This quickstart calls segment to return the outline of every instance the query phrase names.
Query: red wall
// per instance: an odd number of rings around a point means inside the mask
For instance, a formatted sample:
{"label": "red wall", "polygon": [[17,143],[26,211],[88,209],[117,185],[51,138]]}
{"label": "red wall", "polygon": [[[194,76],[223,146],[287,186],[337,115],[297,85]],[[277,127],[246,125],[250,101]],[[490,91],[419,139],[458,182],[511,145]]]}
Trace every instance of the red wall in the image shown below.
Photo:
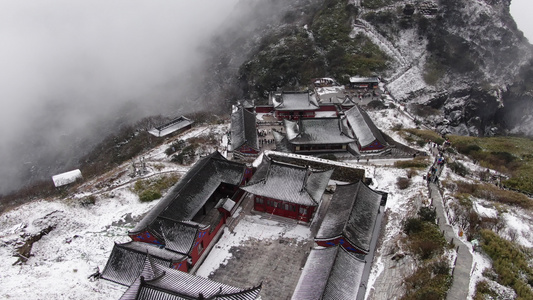
{"label": "red wall", "polygon": [[272,113],[274,111],[273,106],[257,106],[255,107],[256,113]]}
{"label": "red wall", "polygon": [[248,146],[246,144],[240,147],[241,148],[236,149],[237,152],[249,154],[258,154],[259,152],[258,150]]}
{"label": "red wall", "polygon": [[[198,232],[193,248],[190,254],[192,261],[192,265],[194,266],[198,260],[199,258],[209,245],[218,232],[225,223],[225,218],[221,218],[221,220],[220,221],[212,232],[209,232],[210,227],[206,229]],[[203,248],[202,252],[199,253],[198,246],[199,248],[200,243],[203,243]]]}
{"label": "red wall", "polygon": [[[254,195],[254,210],[269,213],[280,216],[297,220],[305,222],[310,222],[316,207],[314,206],[307,206],[291,203],[284,201],[271,198]],[[269,201],[277,203],[277,207],[272,206],[268,204],[268,200]],[[308,211],[304,214],[300,213],[300,209],[305,209]],[[258,203],[258,199],[261,199],[263,203]],[[287,204],[289,209],[287,209]]]}
{"label": "red wall", "polygon": [[360,149],[362,151],[366,151],[379,150],[384,148],[384,147],[378,140],[374,140],[370,145]]}
{"label": "red wall", "polygon": [[154,235],[147,230],[144,231],[138,234],[129,234],[130,238],[135,241],[142,242],[150,243],[159,245],[163,245],[164,244],[163,242],[158,240]]}

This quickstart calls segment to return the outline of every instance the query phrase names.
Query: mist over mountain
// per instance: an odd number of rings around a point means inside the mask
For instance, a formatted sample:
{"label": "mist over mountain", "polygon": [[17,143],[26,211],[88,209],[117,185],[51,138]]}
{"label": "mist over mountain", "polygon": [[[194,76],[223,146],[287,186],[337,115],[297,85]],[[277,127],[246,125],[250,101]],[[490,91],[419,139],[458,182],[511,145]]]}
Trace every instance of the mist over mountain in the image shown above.
{"label": "mist over mountain", "polygon": [[[158,114],[170,116],[192,110],[185,104],[187,98],[198,97],[198,93],[190,87],[191,74],[205,59],[205,47],[218,27],[228,20],[228,15],[235,8],[236,0],[211,1],[205,0],[191,1],[92,1],[84,3],[58,0],[30,2],[4,1],[0,3],[0,90],[3,108],[0,112],[0,134],[2,141],[0,148],[0,194],[16,189],[22,184],[76,167],[77,159],[92,148],[96,143],[126,124],[130,124],[143,117]],[[200,106],[195,102],[195,110]]]}

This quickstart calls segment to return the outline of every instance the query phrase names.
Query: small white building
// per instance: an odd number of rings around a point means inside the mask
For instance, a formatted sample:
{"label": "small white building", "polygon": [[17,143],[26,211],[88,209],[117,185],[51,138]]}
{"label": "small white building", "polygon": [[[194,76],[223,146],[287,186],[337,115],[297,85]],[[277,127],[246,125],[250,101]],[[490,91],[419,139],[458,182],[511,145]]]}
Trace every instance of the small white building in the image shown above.
{"label": "small white building", "polygon": [[52,179],[56,188],[59,187],[72,183],[79,179],[83,178],[80,169],[75,169],[77,170],[74,170],[59,174],[52,176]]}

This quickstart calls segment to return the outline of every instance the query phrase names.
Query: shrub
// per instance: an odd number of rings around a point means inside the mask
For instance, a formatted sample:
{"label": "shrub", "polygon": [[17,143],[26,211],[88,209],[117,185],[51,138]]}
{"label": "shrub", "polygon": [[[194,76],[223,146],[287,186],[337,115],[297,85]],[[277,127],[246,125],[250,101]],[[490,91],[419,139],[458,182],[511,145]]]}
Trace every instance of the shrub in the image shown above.
{"label": "shrub", "polygon": [[141,202],[149,202],[158,199],[162,197],[161,193],[153,189],[147,189],[140,193],[139,198]]}
{"label": "shrub", "polygon": [[421,220],[433,223],[435,223],[436,217],[437,215],[436,210],[429,207],[421,207],[417,214]]}
{"label": "shrub", "polygon": [[404,282],[406,289],[404,296],[400,299],[404,300],[413,299],[445,299],[447,292],[451,286],[452,280],[449,271],[448,263],[444,258],[433,263],[427,264],[419,268],[411,275],[405,278]]}
{"label": "shrub", "polygon": [[161,198],[162,192],[166,190],[176,183],[179,179],[179,176],[175,175],[171,175],[169,176],[163,176],[153,179],[142,180],[138,180],[134,185],[132,190],[139,196],[140,201],[146,202]]}
{"label": "shrub", "polygon": [[429,130],[425,130],[419,129],[409,128],[411,129],[405,129],[404,131],[412,135],[417,137],[425,142],[429,141],[430,140],[438,144],[443,144],[445,140],[437,133],[433,131]]}
{"label": "shrub", "polygon": [[376,110],[381,110],[386,108],[385,104],[381,101],[377,100],[370,101],[367,105],[368,108]]}
{"label": "shrub", "polygon": [[520,299],[533,299],[533,290],[530,288],[533,283],[533,269],[529,264],[527,257],[521,249],[515,244],[500,237],[492,231],[484,229],[480,231],[482,239],[482,249],[493,261],[493,269],[498,275],[497,281],[501,284],[511,287],[517,294]]}
{"label": "shrub", "polygon": [[469,173],[468,169],[462,164],[459,162],[455,161],[450,163],[449,162],[448,166],[452,171],[459,175],[463,177],[467,176]]}
{"label": "shrub", "polygon": [[424,169],[428,167],[430,163],[428,159],[426,157],[418,156],[411,160],[406,160],[396,161],[393,165],[397,168],[407,168],[420,169]]}
{"label": "shrub", "polygon": [[424,220],[423,222],[420,218],[408,218],[405,223],[403,228],[404,232],[408,235],[419,233],[422,229]]}
{"label": "shrub", "polygon": [[406,189],[410,186],[411,180],[409,178],[403,177],[398,177],[397,180],[397,187],[402,190]]}

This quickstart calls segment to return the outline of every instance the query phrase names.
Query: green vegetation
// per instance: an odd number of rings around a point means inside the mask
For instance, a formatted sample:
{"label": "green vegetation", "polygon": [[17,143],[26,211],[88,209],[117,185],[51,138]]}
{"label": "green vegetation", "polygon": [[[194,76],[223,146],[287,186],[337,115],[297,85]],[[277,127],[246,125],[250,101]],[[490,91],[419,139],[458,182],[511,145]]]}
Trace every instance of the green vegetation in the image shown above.
{"label": "green vegetation", "polygon": [[[500,237],[490,230],[481,230],[482,246],[483,251],[493,260],[493,269],[497,274],[496,278],[497,282],[503,285],[511,287],[517,293],[518,299],[533,299],[533,269],[529,263],[532,255],[514,244]],[[477,292],[484,292],[483,286],[476,288]]]}
{"label": "green vegetation", "polygon": [[497,170],[502,173],[510,175],[510,179],[502,183],[507,187],[530,193],[533,193],[533,155],[530,153],[533,148],[533,140],[527,138],[513,137],[491,137],[483,138],[463,136],[449,136],[450,140],[457,151],[468,156],[477,161],[481,166]]}
{"label": "green vegetation", "polygon": [[475,197],[499,203],[510,205],[515,205],[524,208],[533,208],[533,200],[530,199],[525,195],[521,193],[513,191],[501,189],[491,184],[475,184],[463,182],[457,182],[457,189],[456,198],[467,197],[471,195]]}
{"label": "green vegetation", "polygon": [[360,75],[367,76],[385,70],[388,57],[364,35],[358,35],[353,38],[349,37],[352,30],[351,22],[357,12],[357,8],[345,0],[326,0],[322,5],[314,10],[309,31],[297,24],[283,27],[265,38],[259,48],[259,52],[247,62],[243,64],[240,70],[240,78],[244,83],[248,94],[264,98],[269,92],[279,88],[296,90],[306,88],[313,77],[324,75],[334,77],[342,83],[347,83],[349,76]]}
{"label": "green vegetation", "polygon": [[423,169],[427,168],[430,164],[429,160],[426,157],[418,156],[417,157],[411,160],[407,160],[397,161],[394,163],[394,167],[399,168],[404,168]]}
{"label": "green vegetation", "polygon": [[392,4],[394,2],[391,0],[363,0],[361,4],[364,7],[370,9],[375,9],[387,6]]}
{"label": "green vegetation", "polygon": [[441,232],[436,224],[427,220],[430,215],[424,215],[425,219],[422,219],[420,216],[416,218],[408,218],[404,226],[404,231],[408,236],[408,246],[410,250],[423,260],[431,259],[443,253],[444,248],[447,244]]}
{"label": "green vegetation", "polygon": [[141,202],[147,202],[155,200],[161,198],[163,191],[167,190],[170,187],[177,183],[179,179],[178,175],[173,174],[168,176],[163,176],[153,179],[139,180],[134,184],[133,191],[135,193],[138,195]]}
{"label": "green vegetation", "polygon": [[422,260],[421,264],[413,274],[407,277],[404,281],[407,290],[401,299],[445,299],[452,282],[450,271],[449,261],[441,256],[448,245],[438,227],[435,223],[436,215],[436,210],[426,207],[422,207],[418,212],[418,217],[414,218],[408,218],[405,223],[403,229],[407,236],[407,245],[409,250]]}
{"label": "green vegetation", "polygon": [[450,269],[448,261],[444,259],[440,259],[425,265],[423,267],[419,268],[411,275],[407,277],[404,281],[406,288],[406,294],[400,299],[405,300],[445,299],[448,291],[452,283],[452,277],[450,274]]}
{"label": "green vegetation", "polygon": [[437,133],[431,130],[427,130],[411,128],[407,128],[409,129],[404,129],[400,130],[400,134],[407,140],[410,142],[416,143],[420,146],[424,146],[430,140],[442,146],[445,140]]}
{"label": "green vegetation", "polygon": [[169,156],[178,151],[182,151],[186,144],[186,142],[180,139],[180,140],[174,142],[165,150],[165,154],[168,156]]}
{"label": "green vegetation", "polygon": [[470,174],[470,173],[466,167],[461,163],[456,161],[453,162],[449,163],[448,162],[448,167],[455,173],[463,177],[464,177]]}
{"label": "green vegetation", "polygon": [[398,177],[397,179],[397,183],[396,183],[398,188],[402,190],[406,189],[410,186],[411,182],[411,180],[409,178],[405,177]]}

